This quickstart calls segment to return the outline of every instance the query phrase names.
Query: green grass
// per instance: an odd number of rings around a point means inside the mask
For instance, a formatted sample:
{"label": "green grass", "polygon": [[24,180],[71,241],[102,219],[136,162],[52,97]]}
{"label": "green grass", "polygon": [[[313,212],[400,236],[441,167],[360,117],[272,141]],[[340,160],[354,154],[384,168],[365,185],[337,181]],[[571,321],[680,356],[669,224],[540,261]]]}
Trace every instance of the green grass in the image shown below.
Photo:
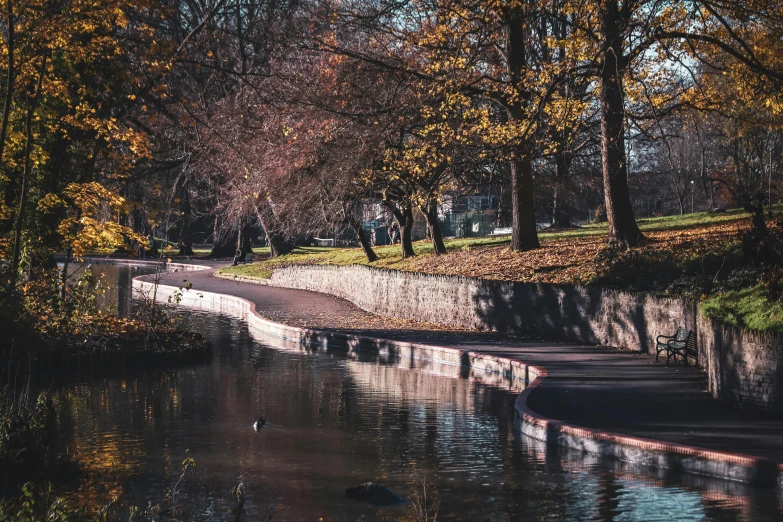
{"label": "green grass", "polygon": [[770,331],[783,332],[783,304],[779,301],[770,301],[767,297],[764,290],[760,285],[756,287],[727,292],[718,296],[704,300],[701,307],[702,312],[705,316],[715,318],[726,324],[737,327],[760,331]]}
{"label": "green grass", "polygon": [[[297,264],[328,264],[335,265],[368,264],[363,252],[360,248],[306,247],[297,247],[292,253],[277,259],[266,260],[262,262],[221,269],[222,273],[268,278],[276,267]],[[749,214],[738,208],[724,213],[714,214],[704,212],[684,215],[639,219],[639,226],[644,231],[677,230],[719,223],[726,223],[748,218]],[[510,243],[510,236],[495,236],[478,238],[462,238],[447,240],[445,244],[448,251],[468,250]],[[608,227],[606,223],[586,225],[569,230],[539,234],[540,240],[546,240],[595,236],[607,233]],[[402,265],[399,246],[386,245],[373,248],[380,259],[372,265],[377,267],[396,268]],[[417,256],[431,255],[434,249],[429,241],[419,241],[414,243],[414,250]],[[269,254],[269,248],[253,248],[255,254]]]}
{"label": "green grass", "polygon": [[[221,273],[242,275],[253,277],[269,278],[276,267],[300,264],[323,264],[336,265],[369,264],[361,248],[309,247],[296,247],[290,254],[274,259],[270,259],[260,262],[221,269]],[[475,248],[504,244],[509,242],[509,236],[501,236],[489,238],[464,238],[445,241],[448,250],[455,250]],[[394,268],[402,263],[399,245],[387,245],[373,247],[379,259],[372,265],[376,267]],[[414,250],[417,256],[432,254],[433,248],[431,242],[424,240],[413,243]],[[259,253],[258,249],[254,249],[254,253]],[[270,253],[267,247],[266,254]]]}
{"label": "green grass", "polygon": [[[644,232],[677,230],[724,223],[728,223],[748,218],[750,214],[741,209],[734,209],[721,213],[701,212],[690,214],[648,218],[642,218],[637,220],[640,229]],[[608,223],[596,223],[581,226],[575,229],[551,233],[544,232],[539,234],[540,239],[556,239],[568,237],[581,237],[605,234],[608,232]],[[776,204],[776,208],[781,207]]]}

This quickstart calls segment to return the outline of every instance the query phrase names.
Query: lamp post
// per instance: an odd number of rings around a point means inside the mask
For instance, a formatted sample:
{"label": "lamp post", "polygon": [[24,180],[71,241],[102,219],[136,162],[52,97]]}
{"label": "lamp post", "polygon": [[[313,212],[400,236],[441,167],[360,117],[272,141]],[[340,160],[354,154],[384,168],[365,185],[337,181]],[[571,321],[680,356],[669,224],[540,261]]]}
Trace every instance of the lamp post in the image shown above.
{"label": "lamp post", "polygon": [[691,212],[693,215],[694,211],[694,195],[695,191],[694,186],[694,180],[692,180],[690,181],[691,189],[691,193],[692,199]]}

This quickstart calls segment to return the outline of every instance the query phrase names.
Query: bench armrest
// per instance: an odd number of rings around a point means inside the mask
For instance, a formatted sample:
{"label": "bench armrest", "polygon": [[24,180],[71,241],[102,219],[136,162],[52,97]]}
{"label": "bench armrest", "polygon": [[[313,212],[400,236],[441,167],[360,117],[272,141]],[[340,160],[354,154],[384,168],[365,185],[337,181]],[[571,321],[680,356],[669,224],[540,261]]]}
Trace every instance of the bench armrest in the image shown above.
{"label": "bench armrest", "polygon": [[[661,344],[665,344],[669,341],[667,340],[672,340],[676,337],[675,336],[671,336],[659,335],[656,340],[657,343]],[[665,339],[662,342],[661,339]]]}

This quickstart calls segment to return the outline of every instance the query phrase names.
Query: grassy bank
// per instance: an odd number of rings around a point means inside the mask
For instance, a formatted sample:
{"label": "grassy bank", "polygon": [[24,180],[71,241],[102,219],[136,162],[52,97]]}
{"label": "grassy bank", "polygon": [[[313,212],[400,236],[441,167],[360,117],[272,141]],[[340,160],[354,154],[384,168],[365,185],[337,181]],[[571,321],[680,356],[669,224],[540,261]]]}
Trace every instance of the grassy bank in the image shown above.
{"label": "grassy bank", "polygon": [[[606,245],[607,224],[592,224],[570,230],[539,234],[542,248],[527,252],[512,252],[507,248],[510,241],[508,236],[446,240],[447,255],[434,256],[432,246],[427,240],[414,243],[416,257],[402,260],[399,246],[382,246],[374,248],[380,260],[369,264],[360,248],[299,247],[289,255],[256,263],[222,269],[225,273],[268,278],[276,267],[298,264],[324,264],[339,265],[362,264],[400,270],[530,282],[590,284],[598,282],[600,268],[594,258]],[[702,257],[709,253],[724,255],[737,252],[739,245],[738,229],[748,227],[749,214],[737,210],[713,215],[705,213],[639,220],[639,224],[649,240],[637,250],[658,259],[663,251],[676,263],[681,263],[695,255]]]}
{"label": "grassy bank", "polygon": [[[742,259],[741,234],[750,227],[750,214],[738,209],[719,214],[701,213],[638,220],[646,239],[641,246],[625,252],[606,250],[607,224],[593,224],[563,231],[540,233],[541,248],[527,252],[512,252],[508,247],[510,237],[468,238],[446,240],[447,254],[436,257],[428,240],[414,243],[415,257],[403,261],[399,246],[382,246],[375,249],[380,260],[369,264],[360,248],[300,247],[290,254],[279,258],[223,269],[222,273],[269,279],[274,269],[284,266],[306,264],[346,265],[357,264],[406,271],[539,283],[597,285],[637,292],[712,298],[719,308],[720,297],[752,286],[755,274]],[[760,290],[744,297],[755,302],[757,313],[767,313],[767,320],[742,319],[750,308],[747,303],[737,310],[737,321],[751,328],[783,330],[783,319],[771,311],[775,303],[767,302]]]}
{"label": "grassy bank", "polygon": [[759,331],[776,331],[783,332],[783,303],[767,299],[764,289],[759,286],[729,291],[702,301],[702,310],[705,315],[717,319],[726,324],[736,327]]}

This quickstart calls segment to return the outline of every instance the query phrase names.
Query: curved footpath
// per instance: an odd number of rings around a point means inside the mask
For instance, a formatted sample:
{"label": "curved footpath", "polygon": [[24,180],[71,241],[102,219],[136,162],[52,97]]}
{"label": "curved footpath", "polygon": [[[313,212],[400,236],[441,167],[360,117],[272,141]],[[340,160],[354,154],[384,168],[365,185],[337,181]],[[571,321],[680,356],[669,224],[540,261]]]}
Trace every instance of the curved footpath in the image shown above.
{"label": "curved footpath", "polygon": [[[160,281],[159,298],[165,298],[187,281],[193,288],[183,292],[183,305],[194,306],[210,301],[214,310],[245,310],[235,315],[256,319],[254,326],[280,337],[296,338],[298,343],[342,343],[355,348],[396,349],[412,357],[430,357],[437,352],[443,361],[503,372],[530,382],[517,399],[518,427],[523,433],[557,447],[563,447],[671,470],[699,473],[783,490],[783,419],[729,408],[711,397],[706,390],[704,374],[681,365],[666,366],[648,355],[622,352],[605,347],[554,344],[479,332],[440,331],[392,322],[366,321],[367,314],[348,302],[325,294],[260,285],[213,277],[213,270],[183,271],[196,266],[176,265],[178,273],[169,273]],[[135,281],[134,287],[146,285],[143,281]],[[214,270],[223,263],[209,263]]]}

